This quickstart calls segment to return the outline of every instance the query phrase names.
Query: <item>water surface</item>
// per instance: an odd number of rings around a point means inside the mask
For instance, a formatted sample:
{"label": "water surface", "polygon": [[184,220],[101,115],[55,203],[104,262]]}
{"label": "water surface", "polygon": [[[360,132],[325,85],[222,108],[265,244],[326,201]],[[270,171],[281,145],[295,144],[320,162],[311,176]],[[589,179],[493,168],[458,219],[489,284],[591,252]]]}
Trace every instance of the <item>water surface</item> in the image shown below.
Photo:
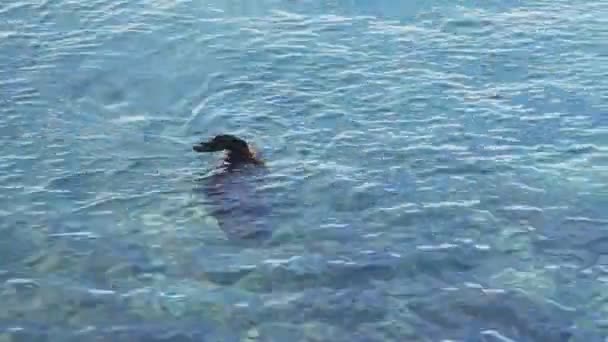
{"label": "water surface", "polygon": [[[0,6],[0,298],[0,339],[11,341],[409,341],[604,341],[608,332],[608,213],[608,3],[600,1],[467,1],[453,2],[260,0],[256,1],[123,1],[4,1]],[[219,156],[193,154],[191,144],[225,131],[244,137],[263,152],[269,171],[231,186],[225,203],[242,198],[255,209],[218,214],[204,185]],[[273,232],[256,243],[229,238],[230,227],[244,228],[259,223]]]}

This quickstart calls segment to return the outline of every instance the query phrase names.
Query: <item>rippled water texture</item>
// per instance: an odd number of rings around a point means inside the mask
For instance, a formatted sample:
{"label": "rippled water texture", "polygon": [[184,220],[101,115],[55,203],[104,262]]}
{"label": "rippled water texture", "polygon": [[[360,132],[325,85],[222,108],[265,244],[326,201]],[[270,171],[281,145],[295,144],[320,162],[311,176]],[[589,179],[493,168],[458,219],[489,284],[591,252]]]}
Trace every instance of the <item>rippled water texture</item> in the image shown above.
{"label": "rippled water texture", "polygon": [[[309,341],[606,341],[608,326],[608,1],[345,1],[265,0],[248,1],[112,0],[14,0],[0,3],[0,341]],[[264,172],[239,176],[226,182],[224,197],[210,196],[211,170],[221,156],[194,154],[191,145],[220,132],[232,132],[249,140],[261,151],[269,168]],[[262,227],[266,233],[241,240],[242,233]]]}

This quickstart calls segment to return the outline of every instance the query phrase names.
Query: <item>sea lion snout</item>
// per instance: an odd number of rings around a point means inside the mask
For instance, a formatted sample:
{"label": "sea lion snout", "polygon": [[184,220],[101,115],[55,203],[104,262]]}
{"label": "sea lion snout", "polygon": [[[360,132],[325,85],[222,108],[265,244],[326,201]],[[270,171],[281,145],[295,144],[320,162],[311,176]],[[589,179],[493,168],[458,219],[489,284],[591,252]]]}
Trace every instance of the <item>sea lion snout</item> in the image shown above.
{"label": "sea lion snout", "polygon": [[192,147],[195,152],[203,153],[204,152],[216,152],[222,150],[217,148],[215,150],[210,144],[206,142],[203,142],[193,145],[193,147]]}
{"label": "sea lion snout", "polygon": [[207,141],[201,142],[193,146],[193,150],[197,152],[216,152],[225,150],[234,153],[246,154],[249,150],[248,144],[244,140],[232,135],[226,134],[220,134]]}

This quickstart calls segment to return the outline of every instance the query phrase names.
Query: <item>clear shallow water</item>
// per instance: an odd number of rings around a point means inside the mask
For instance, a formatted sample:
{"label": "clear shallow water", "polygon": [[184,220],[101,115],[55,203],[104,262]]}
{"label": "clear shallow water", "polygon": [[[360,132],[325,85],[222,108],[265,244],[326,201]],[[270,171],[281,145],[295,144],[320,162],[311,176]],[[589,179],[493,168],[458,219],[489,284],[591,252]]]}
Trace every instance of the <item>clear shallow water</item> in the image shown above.
{"label": "clear shallow water", "polygon": [[[608,71],[608,6],[605,2],[563,1],[398,4],[394,1],[363,2],[254,1],[243,4],[227,1],[57,1],[13,1],[0,4],[0,285],[0,339],[11,341],[107,340],[118,341],[440,341],[499,341],[501,336],[522,341],[601,341],[608,335]],[[250,140],[264,153],[269,173],[250,177],[229,189],[260,209],[214,217],[204,180],[219,157],[194,155],[190,145],[219,132],[233,132]],[[252,244],[226,237],[235,224],[242,229],[255,222],[274,229],[269,241]]]}

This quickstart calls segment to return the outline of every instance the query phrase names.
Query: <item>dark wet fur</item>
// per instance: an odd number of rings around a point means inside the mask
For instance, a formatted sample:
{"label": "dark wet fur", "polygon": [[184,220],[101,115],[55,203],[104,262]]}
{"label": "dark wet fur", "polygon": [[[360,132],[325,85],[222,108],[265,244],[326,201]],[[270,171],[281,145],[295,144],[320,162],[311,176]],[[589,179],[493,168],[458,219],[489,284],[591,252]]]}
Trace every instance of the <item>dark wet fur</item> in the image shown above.
{"label": "dark wet fur", "polygon": [[245,140],[232,135],[222,134],[194,145],[193,150],[200,153],[225,152],[222,165],[210,176],[203,178],[203,190],[211,207],[211,213],[217,220],[222,229],[231,240],[246,241],[263,241],[271,237],[271,232],[266,223],[266,218],[269,214],[270,208],[268,204],[256,189],[256,183],[262,180],[258,171],[264,171],[264,163],[253,150]]}
{"label": "dark wet fur", "polygon": [[264,164],[257,156],[255,152],[246,141],[233,135],[226,134],[222,134],[216,136],[210,140],[199,143],[193,146],[193,150],[200,153],[225,151],[224,166],[227,171],[233,171],[248,165],[254,165],[263,166]]}

